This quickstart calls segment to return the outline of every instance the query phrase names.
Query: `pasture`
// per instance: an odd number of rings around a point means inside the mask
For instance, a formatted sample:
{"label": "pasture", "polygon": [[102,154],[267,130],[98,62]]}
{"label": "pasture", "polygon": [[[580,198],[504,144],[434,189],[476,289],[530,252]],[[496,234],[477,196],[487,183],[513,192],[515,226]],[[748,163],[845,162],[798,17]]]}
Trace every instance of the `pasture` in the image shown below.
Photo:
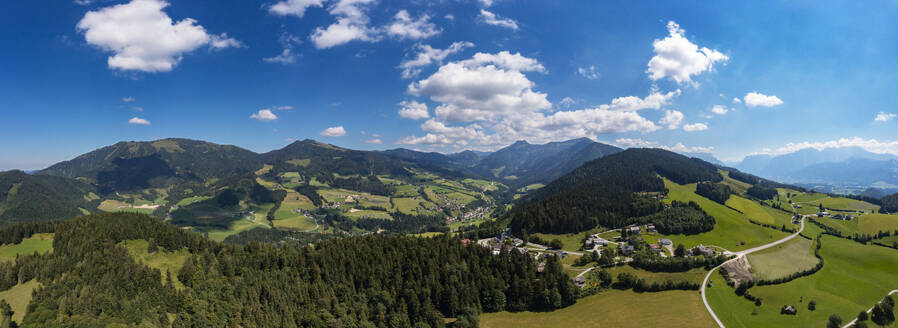
{"label": "pasture", "polygon": [[753,278],[770,280],[785,277],[790,274],[812,268],[818,263],[818,259],[814,255],[814,248],[815,242],[809,239],[796,237],[785,243],[754,253],[748,255],[747,259],[750,264]]}
{"label": "pasture", "polygon": [[665,236],[673,240],[675,244],[683,244],[687,247],[693,247],[701,244],[718,246],[733,251],[751,248],[780,239],[788,235],[787,233],[777,230],[762,227],[751,223],[740,213],[704,197],[695,194],[695,184],[679,185],[664,178],[665,187],[670,191],[664,201],[669,202],[674,200],[686,202],[691,201],[698,203],[705,212],[715,218],[716,223],[712,231],[691,235],[671,235]]}
{"label": "pasture", "polygon": [[884,214],[863,214],[856,220],[858,223],[858,229],[861,233],[874,234],[880,231],[894,231],[898,230],[898,215]]}
{"label": "pasture", "polygon": [[26,311],[28,303],[31,301],[33,290],[40,286],[40,285],[35,278],[25,283],[20,283],[5,291],[0,292],[0,298],[6,301],[11,307],[13,311],[12,319],[18,323],[21,323]]}
{"label": "pasture", "polygon": [[[704,307],[698,292],[692,291],[669,291],[654,293],[635,293],[631,291],[611,290],[580,299],[572,306],[550,312],[520,312],[516,313],[506,312],[487,313],[480,316],[480,327],[487,328],[513,327],[518,328],[535,328],[558,327],[572,328],[589,327],[614,327],[626,328],[630,327],[701,328],[717,327]],[[638,307],[638,313],[634,313],[634,307]]]}
{"label": "pasture", "polygon": [[[727,286],[718,274],[711,274],[714,287],[707,289],[709,303],[723,323],[728,327],[824,327],[830,314],[837,314],[847,321],[856,316],[860,311],[868,309],[898,285],[898,254],[895,250],[877,246],[864,245],[845,239],[825,235],[822,240],[821,256],[825,259],[825,266],[817,273],[779,285],[757,286],[751,289],[752,294],[763,299],[763,304],[759,307],[741,297],[734,294],[733,288]],[[798,310],[797,315],[780,315],[780,308],[785,305],[794,305]],[[808,310],[807,305],[810,300],[816,300],[816,311]]]}
{"label": "pasture", "polygon": [[171,273],[173,282],[176,288],[183,290],[184,286],[177,278],[177,274],[181,269],[185,261],[190,255],[186,248],[173,252],[168,251],[158,246],[156,253],[150,253],[148,250],[149,241],[141,239],[135,240],[126,240],[119,243],[120,246],[124,247],[135,261],[143,264],[149,267],[160,270],[164,284],[167,271]]}
{"label": "pasture", "polygon": [[[629,265],[623,265],[606,269],[611,274],[614,279],[616,279],[618,274],[623,273],[628,273],[633,274],[637,277],[643,279],[650,284],[655,282],[662,283],[668,280],[677,281],[687,281],[700,284],[703,280],[708,271],[703,268],[697,268],[682,272],[652,272],[636,268]],[[599,270],[601,269],[594,269],[594,271]]]}
{"label": "pasture", "polygon": [[29,255],[36,252],[40,254],[52,251],[53,241],[53,234],[35,234],[30,237],[23,239],[22,242],[13,245],[11,244],[0,246],[0,261],[11,261],[15,259],[17,255]]}
{"label": "pasture", "polygon": [[735,195],[731,195],[729,199],[728,199],[725,204],[742,212],[745,217],[756,222],[773,225],[777,222],[770,213],[764,209],[764,206],[758,204],[751,200]]}

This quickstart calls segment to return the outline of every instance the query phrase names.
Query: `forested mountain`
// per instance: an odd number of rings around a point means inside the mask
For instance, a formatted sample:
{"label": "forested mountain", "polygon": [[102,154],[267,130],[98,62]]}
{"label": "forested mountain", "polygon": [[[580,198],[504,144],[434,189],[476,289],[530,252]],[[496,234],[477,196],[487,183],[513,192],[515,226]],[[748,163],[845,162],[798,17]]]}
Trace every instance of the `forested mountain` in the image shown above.
{"label": "forested mountain", "polygon": [[850,191],[860,193],[868,187],[893,187],[898,184],[898,156],[887,154],[878,154],[867,151],[859,147],[844,147],[819,150],[813,149],[805,149],[787,154],[774,156],[768,155],[755,155],[746,157],[742,162],[732,165],[740,170],[779,181],[805,185],[823,184],[822,185],[851,187]]}
{"label": "forested mountain", "polygon": [[690,158],[671,152],[659,149],[629,149],[587,163],[532,194],[508,213],[513,231],[531,233],[536,232],[567,233],[587,230],[599,225],[606,227],[620,227],[630,223],[635,218],[661,211],[662,205],[654,198],[637,194],[641,192],[665,192],[664,184],[659,175],[680,184],[694,183],[701,181],[719,182],[723,179],[714,165],[695,158]]}
{"label": "forested mountain", "polygon": [[296,171],[311,176],[321,176],[337,174],[342,175],[361,175],[365,176],[381,174],[399,176],[408,176],[412,174],[405,168],[410,165],[375,151],[362,151],[347,149],[307,139],[294,142],[283,148],[265,153],[260,155],[262,162],[275,165],[272,172],[289,171]]}
{"label": "forested mountain", "polygon": [[87,209],[96,207],[95,198],[91,197],[92,187],[73,179],[50,176],[30,175],[20,171],[0,172],[0,225],[4,225],[17,222],[34,221],[44,221],[54,219],[69,218],[83,214],[79,208]]}
{"label": "forested mountain", "polygon": [[502,179],[511,186],[525,186],[532,183],[548,183],[591,160],[619,152],[620,148],[595,142],[586,138],[582,138],[559,142],[555,142],[539,145],[530,144],[525,141],[519,141],[484,157],[472,168],[474,172],[484,176]]}
{"label": "forested mountain", "polygon": [[102,193],[166,186],[183,182],[201,182],[211,179],[219,179],[254,171],[262,166],[261,160],[256,153],[238,147],[186,139],[164,139],[155,141],[141,142],[122,142],[87,153],[68,161],[58,163],[38,172],[39,175],[51,175],[70,178],[80,178],[90,183],[95,183]]}
{"label": "forested mountain", "polygon": [[[40,327],[106,327],[129,326],[154,327],[422,327],[445,327],[445,318],[456,318],[458,327],[475,327],[479,312],[535,310],[542,311],[573,305],[579,293],[555,257],[550,257],[541,272],[529,255],[504,251],[494,256],[488,248],[464,244],[460,239],[444,235],[433,238],[376,235],[322,241],[314,247],[259,244],[233,245],[218,243],[144,215],[115,213],[91,215],[68,221],[0,227],[0,244],[14,243],[35,233],[55,233],[52,252],[20,256],[15,262],[0,262],[0,285],[3,289],[35,279],[42,285],[34,294],[21,325]],[[137,261],[130,252],[185,254],[171,259],[181,265],[180,270],[163,272]],[[135,240],[149,241],[144,248],[130,251],[121,243]]]}

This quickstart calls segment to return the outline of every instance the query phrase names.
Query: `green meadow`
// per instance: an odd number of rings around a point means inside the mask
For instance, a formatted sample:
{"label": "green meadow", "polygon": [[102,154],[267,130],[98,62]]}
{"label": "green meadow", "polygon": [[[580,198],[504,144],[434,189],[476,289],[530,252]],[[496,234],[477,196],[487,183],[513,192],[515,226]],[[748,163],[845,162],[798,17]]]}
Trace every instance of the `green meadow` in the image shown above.
{"label": "green meadow", "polygon": [[789,274],[813,268],[819,261],[814,255],[814,241],[804,238],[797,237],[785,243],[754,253],[748,255],[747,258],[751,266],[752,276],[756,279],[765,279],[769,280],[788,276]]}
{"label": "green meadow", "polygon": [[23,239],[20,243],[12,245],[6,245],[0,246],[0,261],[11,261],[15,259],[17,255],[29,255],[35,253],[45,253],[52,250],[53,242],[53,234],[35,234],[30,237]]}
{"label": "green meadow", "polygon": [[21,322],[25,315],[28,303],[32,300],[32,292],[41,285],[34,279],[24,283],[20,283],[5,291],[0,292],[0,299],[5,300],[11,307],[13,311],[12,319],[17,322]]}
{"label": "green meadow", "polygon": [[183,290],[184,286],[177,278],[177,274],[181,269],[185,261],[190,255],[186,248],[173,252],[167,251],[160,247],[158,247],[156,252],[152,253],[148,252],[148,240],[139,239],[137,240],[124,240],[118,244],[125,248],[134,260],[147,266],[153,268],[160,270],[164,283],[167,272],[171,273],[173,282],[176,288]]}
{"label": "green meadow", "polygon": [[[817,273],[779,285],[757,286],[751,289],[752,294],[763,299],[763,304],[759,307],[739,296],[735,295],[733,288],[727,286],[719,274],[711,274],[713,287],[707,289],[709,303],[723,323],[728,327],[824,327],[830,314],[836,314],[849,321],[861,311],[869,308],[898,286],[898,252],[884,247],[864,245],[845,239],[825,235],[822,239],[821,255],[825,261],[824,267]],[[798,309],[797,315],[780,315],[780,309],[785,305],[792,305]],[[816,303],[816,311],[810,311],[806,305],[813,299]]]}

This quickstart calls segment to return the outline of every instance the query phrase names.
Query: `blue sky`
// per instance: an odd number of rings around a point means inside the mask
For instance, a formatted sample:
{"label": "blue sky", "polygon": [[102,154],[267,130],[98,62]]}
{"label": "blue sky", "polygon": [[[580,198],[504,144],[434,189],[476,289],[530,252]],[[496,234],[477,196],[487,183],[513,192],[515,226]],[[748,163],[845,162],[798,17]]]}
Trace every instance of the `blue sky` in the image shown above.
{"label": "blue sky", "polygon": [[898,154],[895,114],[898,110],[898,1],[824,3],[807,1],[700,2],[644,1],[448,1],[324,0],[221,1],[192,0],[64,1],[7,1],[0,12],[0,39],[5,40],[0,67],[0,169],[36,169],[118,141],[184,137],[240,146],[259,152],[279,148],[294,140],[309,138],[357,149],[406,148],[452,152],[464,149],[492,150],[523,138],[533,143],[584,137],[625,147],[654,146],[685,152],[707,152],[729,161],[754,153],[785,153],[804,148],[859,146],[875,152]]}

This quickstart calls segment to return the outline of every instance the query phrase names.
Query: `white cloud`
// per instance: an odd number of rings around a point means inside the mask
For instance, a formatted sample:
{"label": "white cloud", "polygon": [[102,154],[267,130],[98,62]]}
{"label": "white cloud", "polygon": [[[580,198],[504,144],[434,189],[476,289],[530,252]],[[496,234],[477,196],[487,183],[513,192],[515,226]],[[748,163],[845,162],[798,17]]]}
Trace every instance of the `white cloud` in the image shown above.
{"label": "white cloud", "polygon": [[403,107],[398,111],[399,117],[415,120],[425,119],[430,117],[426,103],[422,103],[415,101],[402,101],[399,105]]}
{"label": "white cloud", "polygon": [[[411,145],[429,145],[433,147],[463,147],[472,149],[491,150],[522,139],[537,143],[584,137],[595,139],[597,135],[628,132],[649,133],[659,130],[660,126],[640,115],[639,110],[659,110],[682,91],[678,90],[665,93],[654,90],[643,98],[632,96],[613,98],[610,103],[583,109],[550,111],[554,108],[545,94],[535,90],[535,84],[526,76],[526,72],[545,73],[545,67],[534,59],[505,51],[495,54],[478,53],[469,59],[443,64],[436,72],[425,78],[410,84],[407,91],[412,95],[427,98],[439,104],[434,108],[434,115],[419,126],[424,134],[400,138],[396,143]],[[558,105],[567,107],[576,103],[572,98],[565,98]],[[682,123],[682,113],[676,112],[680,117],[677,122],[668,122],[677,126]]]}
{"label": "white cloud", "polygon": [[320,135],[324,137],[341,137],[346,135],[346,132],[343,126],[337,126],[335,127],[330,127],[320,132]]}
{"label": "white cloud", "polygon": [[447,14],[443,17],[448,20],[453,21],[455,20],[455,16],[451,14]]}
{"label": "white cloud", "polygon": [[698,85],[692,80],[692,76],[714,69],[713,65],[718,62],[726,63],[729,58],[721,52],[705,47],[700,48],[684,36],[685,31],[676,23],[670,20],[667,25],[669,34],[666,38],[654,41],[653,45],[655,56],[649,61],[647,71],[649,78],[656,81],[665,78],[671,78],[679,84],[689,84]]}
{"label": "white cloud", "polygon": [[147,120],[142,118],[136,117],[132,117],[128,122],[129,124],[146,125],[150,125],[150,121]]}
{"label": "white cloud", "polygon": [[708,130],[708,128],[707,124],[703,123],[692,123],[694,124],[690,124],[684,125],[683,130],[688,132],[703,131]]}
{"label": "white cloud", "polygon": [[518,25],[516,21],[512,19],[508,18],[504,18],[484,9],[481,9],[479,17],[483,22],[489,25],[498,26],[514,30],[518,30]]}
{"label": "white cloud", "polygon": [[546,94],[532,91],[534,84],[520,71],[544,71],[543,67],[536,61],[517,54],[503,52],[496,54],[488,54],[478,53],[471,59],[459,62],[454,62],[444,65],[435,73],[423,80],[410,84],[407,92],[417,96],[428,96],[434,101],[443,103],[435,109],[436,116],[442,120],[457,121],[492,120],[506,114],[532,112],[551,108],[551,104],[546,99]]}
{"label": "white cloud", "polygon": [[678,128],[682,122],[684,118],[684,113],[674,110],[666,110],[663,118],[659,122],[659,124],[668,126],[668,129],[673,130]]}
{"label": "white cloud", "polygon": [[577,101],[570,97],[564,97],[559,103],[560,106],[567,108],[575,104],[576,104]]}
{"label": "white cloud", "polygon": [[336,4],[332,5],[329,11],[333,16],[337,17],[337,21],[325,28],[317,27],[310,37],[316,48],[321,49],[329,48],[356,40],[361,41],[374,42],[380,39],[377,28],[368,27],[369,18],[365,12],[367,8],[364,6],[373,4],[376,0],[338,0]]}
{"label": "white cloud", "polygon": [[284,16],[291,15],[301,18],[303,17],[307,9],[311,7],[322,7],[325,0],[284,0],[286,1],[281,1],[269,7],[269,12],[273,14]]}
{"label": "white cloud", "polygon": [[898,141],[879,141],[875,139],[864,139],[856,136],[849,138],[843,138],[836,140],[817,142],[811,142],[789,143],[784,146],[774,149],[765,149],[759,152],[754,152],[747,155],[757,155],[761,154],[772,155],[780,155],[792,153],[804,149],[815,149],[819,151],[829,148],[858,147],[870,152],[880,154],[887,154],[898,155]]}
{"label": "white cloud", "polygon": [[250,117],[257,120],[264,122],[269,122],[277,120],[278,118],[272,111],[271,109],[262,109],[255,113],[250,116]]}
{"label": "white cloud", "polygon": [[240,42],[229,37],[225,34],[217,35],[207,33],[204,27],[196,24],[196,20],[188,18],[175,22],[162,10],[170,4],[161,0],[133,0],[130,2],[87,12],[77,25],[77,29],[85,34],[86,42],[114,54],[108,58],[108,66],[115,69],[151,72],[164,72],[169,71],[180,62],[184,54],[208,45],[211,49],[219,49],[242,46]]}
{"label": "white cloud", "polygon": [[366,143],[371,144],[375,144],[379,145],[383,143],[381,139],[375,138],[371,139],[369,139],[365,141]]}
{"label": "white cloud", "polygon": [[143,108],[138,106],[133,106],[132,109],[138,112],[143,112]]}
{"label": "white cloud", "polygon": [[400,10],[394,17],[393,22],[386,26],[386,33],[391,36],[400,39],[418,40],[430,37],[440,33],[441,31],[436,28],[435,24],[429,22],[430,16],[426,15],[423,15],[416,20],[413,20],[407,10]]}
{"label": "white cloud", "polygon": [[289,111],[294,109],[294,107],[289,105],[284,105],[280,106],[276,106],[272,109],[284,111]]}
{"label": "white cloud", "polygon": [[128,96],[130,97],[126,97],[122,98],[122,101],[126,103],[134,102],[136,99],[132,97]]}
{"label": "white cloud", "polygon": [[587,68],[582,67],[578,67],[577,73],[581,76],[588,79],[593,80],[598,79],[599,77],[599,73],[595,71],[595,67],[596,66],[592,65]]}
{"label": "white cloud", "polygon": [[893,113],[881,112],[879,112],[875,118],[874,121],[879,122],[887,122],[893,120],[897,115]]}
{"label": "white cloud", "polygon": [[783,104],[782,100],[775,96],[769,96],[756,92],[748,92],[744,97],[744,101],[747,106],[752,107],[762,106],[763,107],[770,107],[777,106]]}
{"label": "white cloud", "polygon": [[287,33],[282,33],[279,38],[279,42],[283,48],[280,54],[272,57],[266,57],[262,60],[269,63],[290,64],[295,62],[297,58],[301,55],[294,52],[295,46],[301,44],[302,42],[300,38],[294,35]]}
{"label": "white cloud", "polygon": [[712,113],[719,115],[724,115],[730,110],[723,105],[714,105],[712,108]]}
{"label": "white cloud", "polygon": [[485,7],[491,7],[493,5],[494,1],[492,0],[477,0]]}
{"label": "white cloud", "polygon": [[418,45],[417,47],[419,51],[414,59],[403,61],[399,66],[402,70],[402,78],[411,78],[420,73],[420,67],[427,66],[433,63],[441,63],[445,58],[466,48],[475,46],[470,42],[455,42],[445,49],[435,49],[428,45]]}
{"label": "white cloud", "polygon": [[625,148],[658,148],[679,153],[713,153],[714,147],[695,146],[689,147],[679,142],[672,146],[661,145],[660,143],[653,141],[646,141],[641,139],[623,138],[615,139],[614,145]]}
{"label": "white cloud", "polygon": [[732,102],[736,104],[742,103],[742,100],[739,98],[733,98]]}

